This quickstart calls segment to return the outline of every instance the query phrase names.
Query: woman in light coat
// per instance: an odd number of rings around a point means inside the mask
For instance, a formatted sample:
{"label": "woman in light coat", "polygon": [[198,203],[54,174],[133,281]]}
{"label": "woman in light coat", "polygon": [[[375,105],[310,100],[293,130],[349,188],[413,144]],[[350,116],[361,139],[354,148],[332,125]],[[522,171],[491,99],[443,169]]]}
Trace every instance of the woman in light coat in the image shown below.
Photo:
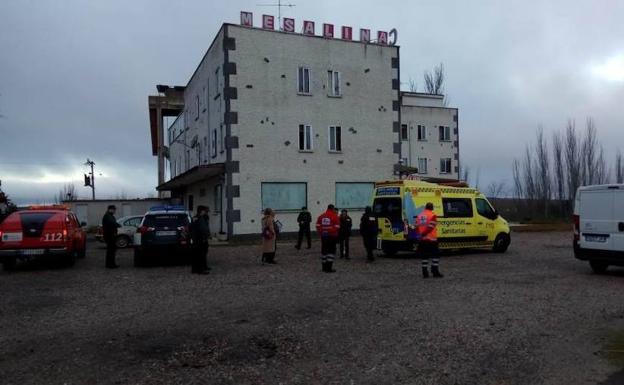
{"label": "woman in light coat", "polygon": [[276,248],[275,214],[272,209],[266,208],[264,211],[264,215],[261,222],[262,226],[262,261],[271,264],[277,263],[274,261]]}

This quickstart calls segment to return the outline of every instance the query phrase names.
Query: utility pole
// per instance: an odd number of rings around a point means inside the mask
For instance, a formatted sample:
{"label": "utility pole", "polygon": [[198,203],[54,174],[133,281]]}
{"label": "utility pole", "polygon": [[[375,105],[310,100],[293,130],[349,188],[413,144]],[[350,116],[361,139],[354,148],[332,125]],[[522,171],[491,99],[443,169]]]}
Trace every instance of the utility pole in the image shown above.
{"label": "utility pole", "polygon": [[88,157],[85,165],[90,166],[91,171],[90,172],[90,176],[85,175],[85,186],[87,186],[91,187],[92,191],[92,200],[95,200],[95,193],[94,172],[94,168],[95,162],[91,161]]}

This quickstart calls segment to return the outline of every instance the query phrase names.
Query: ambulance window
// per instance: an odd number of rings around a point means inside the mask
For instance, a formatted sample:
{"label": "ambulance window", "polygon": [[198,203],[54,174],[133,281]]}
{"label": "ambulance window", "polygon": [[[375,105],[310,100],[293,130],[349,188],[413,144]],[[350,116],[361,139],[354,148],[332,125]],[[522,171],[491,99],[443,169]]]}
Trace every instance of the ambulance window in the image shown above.
{"label": "ambulance window", "polygon": [[493,219],[497,218],[496,217],[496,213],[495,211],[486,200],[481,198],[480,198],[475,199],[475,200],[477,212],[482,216],[486,218]]}
{"label": "ambulance window", "polygon": [[465,198],[443,198],[442,201],[444,212],[444,217],[449,218],[464,218],[473,216],[473,212],[471,199]]}
{"label": "ambulance window", "polygon": [[387,218],[393,221],[402,221],[402,204],[400,198],[383,198],[381,199],[375,199],[374,204],[373,211],[376,217]]}

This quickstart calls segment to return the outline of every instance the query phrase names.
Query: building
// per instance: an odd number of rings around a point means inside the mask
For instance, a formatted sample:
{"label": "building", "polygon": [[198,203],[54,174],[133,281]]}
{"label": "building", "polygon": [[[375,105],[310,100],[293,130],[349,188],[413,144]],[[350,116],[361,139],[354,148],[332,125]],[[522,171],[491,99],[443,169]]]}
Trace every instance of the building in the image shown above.
{"label": "building", "polygon": [[[395,45],[397,32],[378,32],[376,41],[372,41],[370,31],[361,29],[359,41],[353,40],[351,27],[341,27],[342,38],[334,37],[333,26],[324,23],[321,36],[315,35],[313,22],[304,22],[303,33],[294,33],[294,20],[285,18],[281,31],[275,30],[269,16],[263,16],[263,28],[253,28],[246,13],[241,13],[241,26],[224,23],[185,87],[174,87],[183,91],[184,107],[165,135],[168,145],[162,152],[167,155],[170,178],[156,187],[160,192],[167,191],[192,211],[199,204],[211,207],[211,229],[229,237],[258,234],[262,210],[268,206],[274,209],[286,232],[297,231],[296,217],[301,206],[307,206],[314,215],[320,214],[330,202],[350,210],[354,218],[369,204],[374,181],[395,178],[405,144],[400,141],[402,107],[399,76],[399,47]],[[407,110],[411,117],[416,111],[408,101]],[[434,124],[431,116],[424,124]],[[413,95],[404,95],[405,99],[415,99]],[[152,144],[155,135],[152,126]]]}
{"label": "building", "polygon": [[401,164],[417,169],[417,174],[426,177],[452,179],[459,179],[459,142],[458,109],[444,106],[444,96],[409,92],[401,92],[401,129],[400,133],[401,145]]}
{"label": "building", "polygon": [[146,213],[150,207],[162,205],[167,202],[159,199],[146,198],[148,199],[111,199],[83,200],[63,201],[62,203],[69,206],[71,210],[76,214],[80,222],[84,222],[89,226],[97,226],[101,224],[102,218],[106,211],[109,205],[115,205],[117,209],[116,215],[117,219],[127,216],[134,215],[142,215]]}

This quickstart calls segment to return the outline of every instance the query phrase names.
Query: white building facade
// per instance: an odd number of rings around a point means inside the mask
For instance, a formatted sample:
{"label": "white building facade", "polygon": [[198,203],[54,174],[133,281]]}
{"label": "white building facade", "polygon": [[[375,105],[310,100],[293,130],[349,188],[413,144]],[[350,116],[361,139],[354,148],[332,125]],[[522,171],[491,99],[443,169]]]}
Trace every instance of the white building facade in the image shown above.
{"label": "white building facade", "polygon": [[423,177],[450,179],[459,179],[459,138],[458,109],[446,107],[444,103],[444,96],[419,93],[401,92],[401,129],[400,133],[401,147],[401,163],[409,167],[417,169],[417,174]]}
{"label": "white building facade", "polygon": [[377,42],[317,36],[312,33],[301,34],[224,23],[184,90],[184,110],[166,132],[170,178],[157,189],[170,192],[191,210],[200,205],[208,205],[211,211],[211,230],[231,238],[259,233],[263,208],[269,207],[275,210],[286,233],[298,230],[296,218],[302,206],[307,206],[315,218],[331,203],[350,211],[355,221],[370,201],[374,181],[397,178],[395,170],[407,148],[401,141],[401,115],[406,112],[416,120],[413,109],[402,103],[399,88],[399,46],[387,44],[387,35]]}

